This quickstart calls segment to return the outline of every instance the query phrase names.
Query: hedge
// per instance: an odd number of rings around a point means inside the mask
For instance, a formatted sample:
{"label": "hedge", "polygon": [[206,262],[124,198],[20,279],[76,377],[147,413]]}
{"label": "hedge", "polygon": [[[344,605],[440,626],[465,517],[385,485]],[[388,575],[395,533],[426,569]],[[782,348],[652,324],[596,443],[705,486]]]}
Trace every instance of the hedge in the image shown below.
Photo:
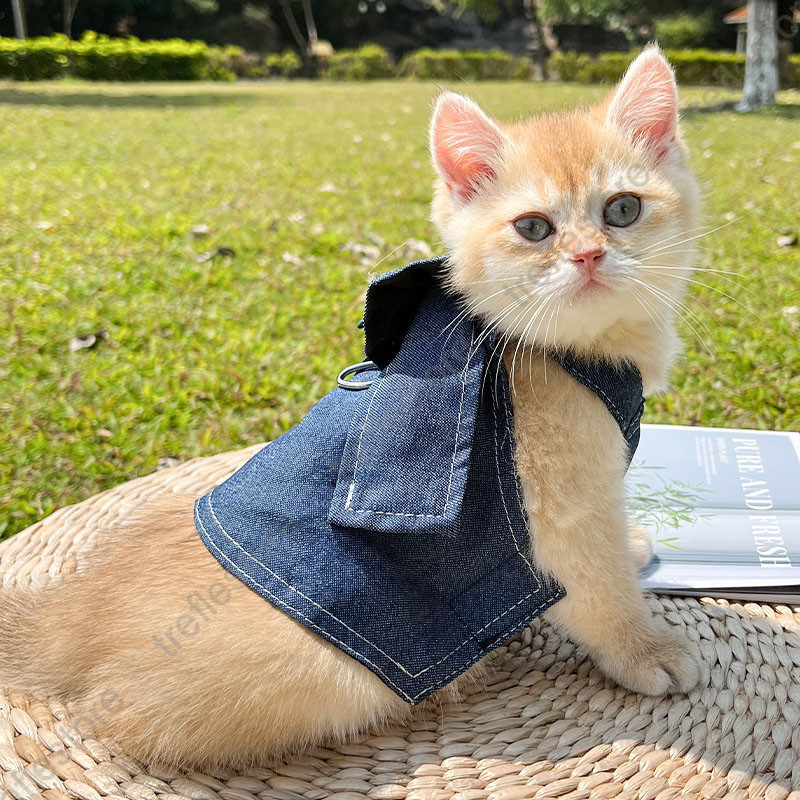
{"label": "hedge", "polygon": [[389,53],[383,48],[374,44],[369,44],[355,50],[340,50],[332,55],[323,69],[322,73],[324,77],[336,80],[368,80],[394,77],[396,69],[395,64]]}
{"label": "hedge", "polygon": [[[679,83],[690,84],[707,84],[740,88],[744,79],[745,55],[728,52],[696,49],[692,50],[665,50],[665,54],[674,68]],[[548,62],[550,76],[563,81],[574,81],[584,83],[617,82],[639,51],[624,53],[604,53],[592,58],[586,55],[569,51],[553,53]],[[792,55],[789,60],[794,71],[789,85],[800,89],[800,55]]]}
{"label": "hedge", "polygon": [[398,75],[425,80],[468,80],[472,81],[489,79],[502,80],[514,79],[519,80],[530,79],[532,74],[532,63],[526,58],[512,56],[499,50],[483,51],[466,51],[421,49],[405,56],[401,61],[398,68]]}
{"label": "hedge", "polygon": [[135,38],[113,38],[87,33],[78,42],[61,35],[23,40],[0,38],[0,77],[21,80],[51,79],[66,76],[96,80],[130,81],[193,80],[232,80],[237,76],[227,63],[243,52],[238,48],[213,48],[201,42],[189,42],[178,39],[159,41],[141,41]]}
{"label": "hedge", "polygon": [[[175,39],[163,41],[141,41],[135,38],[112,38],[88,33],[78,42],[61,35],[19,41],[0,37],[0,77],[22,80],[52,79],[67,76],[96,80],[232,80],[237,77],[252,78],[272,77],[291,78],[303,75],[303,62],[294,51],[289,50],[262,58],[234,46],[218,47]],[[366,45],[356,50],[343,50],[318,63],[318,71],[323,77],[336,80],[366,80],[398,76],[426,80],[527,80],[533,76],[530,60],[498,51],[467,51],[423,49],[406,55],[398,65],[384,49],[376,45]],[[681,83],[739,87],[743,83],[745,56],[733,53],[697,49],[665,51]],[[603,53],[595,57],[568,51],[553,53],[548,62],[550,76],[561,80],[588,83],[617,82],[637,52]],[[800,89],[800,54],[790,57],[791,72],[789,85]]]}
{"label": "hedge", "polygon": [[266,56],[263,63],[265,77],[271,77],[290,78],[298,76],[301,72],[303,64],[301,59],[295,51],[291,50],[286,50],[282,53],[272,53]]}

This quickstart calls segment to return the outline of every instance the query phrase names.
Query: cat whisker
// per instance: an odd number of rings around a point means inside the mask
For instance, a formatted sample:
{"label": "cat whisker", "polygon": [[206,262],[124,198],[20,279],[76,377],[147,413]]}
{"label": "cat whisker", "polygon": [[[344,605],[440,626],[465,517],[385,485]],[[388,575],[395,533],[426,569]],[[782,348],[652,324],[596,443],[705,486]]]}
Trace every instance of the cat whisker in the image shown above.
{"label": "cat whisker", "polygon": [[[514,311],[517,305],[516,301],[507,306],[492,322],[489,328],[479,337],[479,341],[473,353],[477,351],[477,349],[489,335],[500,327],[500,323]],[[502,333],[499,340],[494,349],[490,357],[489,362],[494,357],[500,344],[505,340],[509,338],[508,334]],[[522,309],[522,313],[515,318],[515,322],[528,312],[527,306]]]}
{"label": "cat whisker", "polygon": [[[652,243],[641,252],[646,252],[662,245],[671,246],[680,245],[681,242],[676,242],[677,239],[688,234],[711,232],[712,226],[707,224],[703,224],[688,228],[665,237]],[[725,227],[736,220],[732,220],[719,227]],[[667,245],[670,241],[674,244]]]}
{"label": "cat whisker", "polygon": [[631,279],[638,283],[658,301],[673,312],[677,311],[682,312],[680,315],[683,320],[689,327],[699,342],[706,350],[712,358],[716,358],[713,352],[690,320],[690,318],[695,322],[707,333],[709,337],[713,338],[713,334],[704,322],[682,302],[659,289],[635,278]]}
{"label": "cat whisker", "polygon": [[701,225],[686,229],[665,237],[651,244],[639,251],[640,254],[649,252],[658,247],[663,246],[665,247],[680,246],[682,242],[677,240],[681,237],[686,235],[705,231],[709,230],[709,226],[705,225]]}
{"label": "cat whisker", "polygon": [[534,313],[532,313],[530,318],[526,324],[518,340],[518,344],[514,354],[514,358],[512,362],[512,389],[513,387],[513,371],[516,361],[517,351],[521,345],[523,349],[521,360],[524,361],[524,350],[525,346],[528,346],[527,335],[538,316],[541,309],[544,310],[547,298],[541,298],[542,302],[537,306],[532,309]]}
{"label": "cat whisker", "polygon": [[[444,327],[440,335],[446,333],[449,328],[457,326],[460,321],[471,314],[475,315],[480,307],[493,299],[499,295],[517,288],[525,286],[527,282],[523,282],[507,287],[502,288],[476,303],[471,303],[467,302],[464,309],[449,323]],[[452,335],[452,333],[446,338],[446,344]],[[513,300],[516,304],[517,299]]]}
{"label": "cat whisker", "polygon": [[[520,321],[525,319],[525,316],[535,310],[536,306],[535,305],[530,308],[526,307],[523,311],[523,313],[517,316],[509,327],[513,330],[515,329]],[[516,355],[521,340],[519,338],[517,342],[517,347],[514,352],[514,358],[512,358],[511,375],[511,387],[513,392],[514,384],[514,371]]]}
{"label": "cat whisker", "polygon": [[563,305],[564,299],[563,296],[558,305],[551,312],[544,335],[544,340],[542,349],[543,353],[543,375],[544,383],[547,384],[547,340],[555,311],[556,327],[554,330],[554,341],[555,339],[558,316]]}
{"label": "cat whisker", "polygon": [[670,265],[664,264],[652,265],[648,263],[646,259],[643,259],[641,263],[649,269],[656,268],[668,268],[678,270],[694,272],[695,271],[700,271],[720,274],[733,275],[739,276],[737,275],[741,274],[735,271],[700,267],[692,267],[681,265]]}
{"label": "cat whisker", "polygon": [[524,279],[523,282],[529,280],[529,276],[523,275],[517,276],[510,276],[492,279],[488,279],[476,281],[470,281],[470,285],[476,285],[492,283],[498,283],[507,281],[512,280],[519,280]]}
{"label": "cat whisker", "polygon": [[[532,338],[528,338],[529,331],[539,318],[540,319],[539,326],[540,325],[547,307],[544,301],[535,314],[534,314],[523,332],[522,338],[525,340],[525,345],[528,349],[528,357],[529,379],[530,386],[532,391],[534,390],[532,378],[533,374],[533,357],[536,341],[536,333],[538,333],[538,327]],[[547,297],[543,299],[548,302],[551,297]]]}
{"label": "cat whisker", "polygon": [[[750,314],[754,314],[754,311],[738,299],[718,288],[694,278],[681,276],[674,276],[679,280],[683,281],[684,283],[697,285],[718,293],[736,303]],[[669,271],[675,268],[665,266],[651,266],[647,268],[658,270]],[[740,284],[735,282],[736,287],[752,294],[755,294]]]}
{"label": "cat whisker", "polygon": [[641,295],[641,290],[635,287],[632,287],[632,294],[639,304],[648,315],[655,326],[663,333],[667,332],[664,315],[658,313],[658,310],[654,308],[651,304],[646,302],[646,299]]}
{"label": "cat whisker", "polygon": [[[732,220],[717,227],[691,237],[681,240],[680,244],[685,244],[708,236],[733,224],[737,220]],[[640,252],[643,254],[649,252],[653,249],[651,248],[647,248]]]}

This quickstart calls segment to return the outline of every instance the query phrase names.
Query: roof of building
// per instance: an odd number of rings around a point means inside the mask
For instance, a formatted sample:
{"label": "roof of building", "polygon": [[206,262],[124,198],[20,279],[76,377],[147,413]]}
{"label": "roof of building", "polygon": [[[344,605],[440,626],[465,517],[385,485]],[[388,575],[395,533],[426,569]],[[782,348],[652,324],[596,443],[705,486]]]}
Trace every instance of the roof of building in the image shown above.
{"label": "roof of building", "polygon": [[[742,24],[746,23],[748,14],[748,6],[744,5],[727,14],[723,17],[723,21],[727,24]],[[800,22],[800,10],[794,10],[793,17],[795,21]]]}

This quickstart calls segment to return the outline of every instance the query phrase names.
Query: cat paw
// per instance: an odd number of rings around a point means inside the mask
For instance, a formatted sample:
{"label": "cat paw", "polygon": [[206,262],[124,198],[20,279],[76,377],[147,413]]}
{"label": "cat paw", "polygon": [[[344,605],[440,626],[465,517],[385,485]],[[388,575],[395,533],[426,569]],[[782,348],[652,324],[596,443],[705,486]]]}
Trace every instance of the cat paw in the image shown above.
{"label": "cat paw", "polygon": [[637,571],[641,571],[649,564],[652,559],[654,551],[653,539],[646,529],[638,525],[632,525],[629,529],[629,551],[631,555],[633,563]]}
{"label": "cat paw", "polygon": [[681,631],[673,629],[665,622],[659,621],[656,630],[644,639],[646,646],[634,648],[629,654],[619,653],[611,658],[606,658],[601,665],[606,673],[624,687],[638,693],[657,696],[673,693],[686,693],[696,686],[700,678],[699,655],[694,645]]}

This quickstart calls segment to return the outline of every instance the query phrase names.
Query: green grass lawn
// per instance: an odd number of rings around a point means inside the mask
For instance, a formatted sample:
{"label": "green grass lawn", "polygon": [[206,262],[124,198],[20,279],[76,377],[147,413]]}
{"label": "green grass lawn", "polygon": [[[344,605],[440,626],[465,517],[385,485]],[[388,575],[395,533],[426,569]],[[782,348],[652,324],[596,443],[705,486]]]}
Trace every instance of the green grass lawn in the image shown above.
{"label": "green grass lawn", "polygon": [[[431,176],[426,149],[426,123],[437,86],[397,82],[343,85],[318,83],[213,85],[0,84],[0,536],[11,534],[58,507],[155,469],[163,457],[191,458],[274,438],[298,421],[313,401],[331,388],[338,370],[361,357],[361,334],[356,329],[368,277],[375,269],[341,246],[377,242],[384,257],[379,272],[406,261],[401,244],[419,238],[440,249],[428,217]],[[787,94],[781,110],[753,115],[686,112],[686,131],[706,197],[709,227],[735,222],[704,239],[703,267],[735,271],[736,278],[700,273],[687,301],[694,318],[684,328],[687,354],[674,371],[672,392],[648,403],[647,421],[800,430],[800,248],[779,248],[775,242],[784,229],[800,228],[800,96]],[[502,120],[601,97],[598,87],[486,83],[460,87]],[[70,351],[73,336],[104,330],[109,334],[95,348]],[[683,104],[707,103],[709,90],[687,89]],[[236,257],[197,258],[220,247],[233,248]],[[192,238],[191,227],[203,224],[211,230],[204,239]]]}

